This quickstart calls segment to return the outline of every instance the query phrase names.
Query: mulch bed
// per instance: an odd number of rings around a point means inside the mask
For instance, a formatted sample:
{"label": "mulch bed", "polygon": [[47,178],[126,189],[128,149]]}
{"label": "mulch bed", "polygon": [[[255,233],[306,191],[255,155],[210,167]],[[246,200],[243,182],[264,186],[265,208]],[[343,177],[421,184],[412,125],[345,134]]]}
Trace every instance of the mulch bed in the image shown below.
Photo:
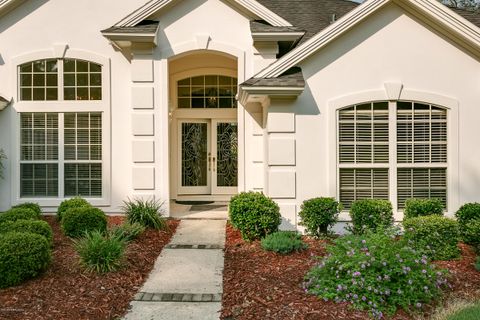
{"label": "mulch bed", "polygon": [[[242,240],[239,232],[227,224],[227,231],[225,257],[223,308],[221,318],[225,320],[256,319],[309,319],[313,320],[332,319],[369,319],[367,312],[353,310],[348,304],[336,304],[332,302],[325,302],[305,293],[301,286],[305,275],[316,262],[315,256],[325,255],[324,242],[305,238],[309,246],[307,250],[284,256],[262,250],[259,242],[247,243]],[[452,291],[447,294],[446,299],[453,295],[468,298],[480,298],[480,274],[473,266],[475,255],[469,247],[462,245],[462,259],[457,261],[437,262],[440,266],[449,269],[452,274],[451,281]],[[398,320],[411,319],[405,312],[401,311],[392,319]]]}
{"label": "mulch bed", "polygon": [[[38,278],[30,280],[18,286],[0,290],[0,319],[7,319],[11,320],[20,319],[110,319],[117,318],[125,314],[130,301],[146,279],[163,247],[168,243],[178,224],[175,220],[167,221],[171,231],[167,232],[152,230],[147,230],[137,239],[128,246],[125,262],[123,268],[117,272],[100,275],[84,271],[79,264],[78,256],[72,246],[72,241],[63,235],[58,223],[54,217],[43,218],[52,226],[54,233],[53,261],[48,270]],[[123,217],[109,217],[109,225],[119,224],[123,221]]]}

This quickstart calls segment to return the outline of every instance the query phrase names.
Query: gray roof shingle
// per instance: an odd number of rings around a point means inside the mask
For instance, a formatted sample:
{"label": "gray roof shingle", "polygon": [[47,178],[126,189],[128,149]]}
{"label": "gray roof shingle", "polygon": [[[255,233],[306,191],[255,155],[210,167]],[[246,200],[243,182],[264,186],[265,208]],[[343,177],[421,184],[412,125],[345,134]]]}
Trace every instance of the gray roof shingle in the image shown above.
{"label": "gray roof shingle", "polygon": [[114,26],[110,28],[101,31],[102,33],[113,34],[147,34],[151,34],[156,33],[159,23],[158,21],[149,21],[147,20],[142,22],[135,26],[129,27],[124,27]]}
{"label": "gray roof shingle", "polygon": [[257,32],[303,32],[306,31],[298,27],[292,26],[273,26],[264,21],[255,20],[250,22],[250,28],[252,32],[252,33]]}
{"label": "gray roof shingle", "polygon": [[288,87],[301,88],[305,87],[305,82],[301,68],[297,67],[293,67],[278,77],[274,78],[251,78],[240,85],[243,87]]}

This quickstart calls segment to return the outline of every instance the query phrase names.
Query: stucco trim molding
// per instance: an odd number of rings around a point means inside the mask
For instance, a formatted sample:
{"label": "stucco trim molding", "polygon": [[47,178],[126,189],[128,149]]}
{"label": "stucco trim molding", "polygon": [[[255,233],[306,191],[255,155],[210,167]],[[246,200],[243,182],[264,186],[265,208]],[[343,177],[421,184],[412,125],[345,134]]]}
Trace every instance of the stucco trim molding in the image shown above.
{"label": "stucco trim molding", "polygon": [[395,3],[405,8],[410,7],[429,18],[452,30],[456,37],[471,44],[475,48],[480,51],[480,29],[470,22],[445,6],[435,0],[368,0],[316,35],[281,58],[257,74],[255,78],[272,78],[277,77],[290,68],[296,65],[327,45],[362,21],[385,5],[391,2]]}
{"label": "stucco trim molding", "polygon": [[[259,19],[264,20],[274,26],[292,26],[290,23],[255,0],[222,0],[229,3],[235,7],[250,14],[252,16]],[[129,27],[137,25],[138,23],[166,7],[179,1],[180,0],[152,0],[130,14],[114,25],[116,26]]]}

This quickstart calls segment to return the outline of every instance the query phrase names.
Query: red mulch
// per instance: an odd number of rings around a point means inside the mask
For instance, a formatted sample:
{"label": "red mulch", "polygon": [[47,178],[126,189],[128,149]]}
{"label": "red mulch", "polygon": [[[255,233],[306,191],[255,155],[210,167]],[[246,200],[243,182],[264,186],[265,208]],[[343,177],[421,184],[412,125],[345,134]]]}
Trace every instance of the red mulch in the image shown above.
{"label": "red mulch", "polygon": [[[247,243],[242,240],[239,232],[227,224],[227,230],[225,258],[223,308],[221,318],[226,320],[255,319],[307,319],[311,320],[336,319],[369,319],[367,312],[352,310],[349,304],[336,304],[332,302],[325,302],[305,293],[301,286],[305,275],[316,261],[314,257],[325,255],[324,242],[306,238],[309,248],[304,251],[285,256],[262,250],[259,242]],[[480,272],[476,271],[473,265],[475,256],[472,250],[466,246],[462,246],[463,255],[461,260],[437,263],[442,267],[447,268],[452,272],[451,282],[454,289],[447,296],[459,294],[466,297],[480,297]],[[399,320],[411,318],[401,310],[393,319]]]}
{"label": "red mulch", "polygon": [[[170,232],[147,230],[137,239],[128,246],[125,262],[123,268],[117,272],[100,275],[84,271],[78,263],[78,257],[72,246],[72,241],[63,235],[55,218],[51,217],[45,217],[46,221],[52,226],[54,233],[53,261],[48,270],[38,278],[30,280],[18,286],[0,290],[0,319],[7,319],[11,320],[20,319],[24,320],[31,319],[113,319],[124,315],[130,302],[145,280],[162,248],[168,243],[178,224],[176,220],[169,220],[168,224],[170,228]],[[123,217],[109,217],[109,224],[119,224],[123,221]]]}

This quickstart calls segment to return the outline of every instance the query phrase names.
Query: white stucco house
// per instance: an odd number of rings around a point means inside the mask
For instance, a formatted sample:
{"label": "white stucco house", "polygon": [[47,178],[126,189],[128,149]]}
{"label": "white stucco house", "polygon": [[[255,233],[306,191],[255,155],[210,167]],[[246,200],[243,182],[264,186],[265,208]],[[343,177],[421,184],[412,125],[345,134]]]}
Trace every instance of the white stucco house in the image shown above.
{"label": "white stucco house", "polygon": [[413,197],[440,197],[450,215],[466,202],[480,201],[480,15],[447,7],[434,0],[367,0],[362,4],[341,0],[187,0],[126,0],[0,0],[0,93],[6,108],[0,112],[0,146],[7,154],[5,178],[0,184],[0,211],[20,202],[33,201],[52,211],[63,199],[80,194],[107,212],[116,212],[127,197],[152,197],[163,200],[228,200],[231,195],[248,190],[261,191],[278,201],[284,221],[283,228],[296,228],[301,202],[316,196],[336,197],[348,208],[354,199],[381,198],[392,201],[397,219],[401,219],[404,200]]}

